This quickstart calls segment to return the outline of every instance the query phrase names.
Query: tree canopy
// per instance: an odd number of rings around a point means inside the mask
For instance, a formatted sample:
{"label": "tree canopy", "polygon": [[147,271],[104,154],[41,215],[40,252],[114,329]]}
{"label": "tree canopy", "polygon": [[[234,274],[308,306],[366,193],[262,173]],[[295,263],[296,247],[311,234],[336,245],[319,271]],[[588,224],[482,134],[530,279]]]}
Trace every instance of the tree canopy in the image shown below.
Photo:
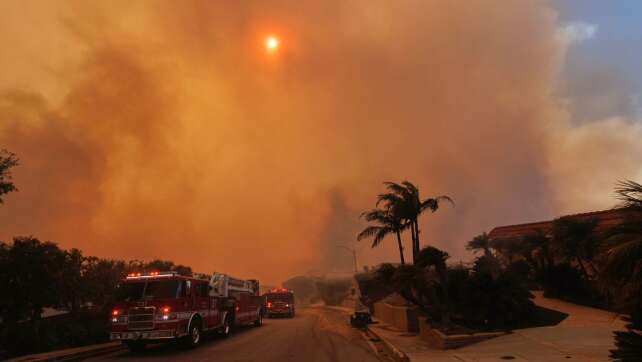
{"label": "tree canopy", "polygon": [[15,155],[1,148],[0,153],[0,203],[1,205],[4,201],[2,196],[10,192],[17,191],[16,187],[12,181],[11,169],[19,164],[19,162]]}

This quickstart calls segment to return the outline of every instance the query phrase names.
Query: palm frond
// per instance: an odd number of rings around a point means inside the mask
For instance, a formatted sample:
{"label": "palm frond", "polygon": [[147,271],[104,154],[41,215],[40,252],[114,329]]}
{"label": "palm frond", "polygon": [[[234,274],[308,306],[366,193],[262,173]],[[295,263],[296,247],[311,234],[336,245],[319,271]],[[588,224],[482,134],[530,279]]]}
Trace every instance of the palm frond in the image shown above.
{"label": "palm frond", "polygon": [[402,184],[410,194],[417,195],[418,197],[419,193],[419,189],[412,183],[406,180],[402,182]]}
{"label": "palm frond", "polygon": [[387,213],[385,210],[377,209],[373,209],[366,211],[359,216],[369,222],[374,221],[384,221],[387,217]]}
{"label": "palm frond", "polygon": [[358,241],[362,240],[366,238],[369,238],[376,234],[383,227],[379,226],[368,226],[362,231],[358,234],[357,239]]}
{"label": "palm frond", "polygon": [[389,208],[394,205],[400,205],[404,203],[406,201],[400,196],[395,194],[389,193],[387,194],[380,194],[377,196],[377,200],[376,204],[377,208],[382,202],[386,208]]}
{"label": "palm frond", "polygon": [[467,243],[466,248],[467,250],[476,251],[482,250],[490,248],[490,240],[487,233],[483,233],[475,237]]}
{"label": "palm frond", "polygon": [[450,197],[443,195],[433,198],[429,198],[422,201],[420,206],[420,210],[423,211],[427,209],[432,211],[433,212],[437,211],[441,202],[446,201],[454,205],[453,201]]}
{"label": "palm frond", "polygon": [[642,185],[638,183],[631,180],[627,180],[625,181],[619,181],[616,185],[615,191],[617,195],[617,198],[622,202],[619,206],[624,207],[632,207],[638,209],[642,209]]}
{"label": "palm frond", "polygon": [[444,201],[448,202],[449,203],[454,206],[455,204],[455,203],[452,198],[446,195],[441,195],[434,198],[438,203]]}
{"label": "palm frond", "polygon": [[385,185],[388,190],[398,195],[407,195],[409,194],[409,190],[407,188],[400,184],[393,182],[384,182],[383,184]]}
{"label": "palm frond", "polygon": [[606,253],[607,259],[604,267],[604,271],[603,275],[607,282],[617,286],[622,285],[628,282],[638,269],[642,267],[642,235],[637,235],[637,237],[626,237],[620,238],[616,236],[609,240],[613,243]]}
{"label": "palm frond", "polygon": [[386,227],[381,227],[377,233],[376,233],[371,246],[373,248],[379,245],[387,235],[393,232],[392,228]]}

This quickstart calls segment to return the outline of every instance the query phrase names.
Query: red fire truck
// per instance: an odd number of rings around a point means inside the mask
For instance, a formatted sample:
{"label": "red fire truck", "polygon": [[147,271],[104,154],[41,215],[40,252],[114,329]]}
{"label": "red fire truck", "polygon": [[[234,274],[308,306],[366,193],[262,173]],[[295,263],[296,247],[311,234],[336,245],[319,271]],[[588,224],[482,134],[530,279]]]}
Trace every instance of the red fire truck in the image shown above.
{"label": "red fire truck", "polygon": [[215,273],[211,275],[197,274],[190,276],[181,276],[174,272],[152,272],[148,274],[135,273],[129,274],[118,287],[117,301],[111,315],[111,340],[121,340],[131,351],[139,351],[145,348],[146,344],[155,342],[182,339],[187,346],[196,347],[201,341],[201,333],[208,331],[216,331],[223,336],[228,336],[235,326],[253,324],[259,327],[262,323],[262,310],[265,299],[259,295],[259,283],[255,280],[242,280],[220,273]]}
{"label": "red fire truck", "polygon": [[283,288],[277,288],[271,290],[264,295],[266,304],[266,312],[268,317],[277,316],[275,315],[287,316],[291,318],[295,316],[295,307],[294,296],[293,292],[287,289]]}

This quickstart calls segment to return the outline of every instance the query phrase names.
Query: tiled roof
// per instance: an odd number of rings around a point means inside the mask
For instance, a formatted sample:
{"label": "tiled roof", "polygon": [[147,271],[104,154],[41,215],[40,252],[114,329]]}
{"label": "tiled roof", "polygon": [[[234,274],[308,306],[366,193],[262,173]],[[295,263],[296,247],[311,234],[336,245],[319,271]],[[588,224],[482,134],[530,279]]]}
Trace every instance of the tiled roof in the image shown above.
{"label": "tiled roof", "polygon": [[[500,239],[508,239],[517,238],[540,231],[546,234],[550,234],[553,220],[545,221],[496,227],[489,233],[489,238],[493,240]],[[620,208],[584,213],[569,215],[565,215],[580,220],[597,219],[598,223],[595,231],[600,232],[612,226],[619,224],[631,211],[627,209]]]}

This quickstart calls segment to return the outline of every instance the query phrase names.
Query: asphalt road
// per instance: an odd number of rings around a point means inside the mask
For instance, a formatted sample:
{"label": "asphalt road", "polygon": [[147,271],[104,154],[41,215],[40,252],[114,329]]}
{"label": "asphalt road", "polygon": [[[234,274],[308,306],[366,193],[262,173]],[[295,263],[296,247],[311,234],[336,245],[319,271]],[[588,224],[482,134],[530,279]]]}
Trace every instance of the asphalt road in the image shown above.
{"label": "asphalt road", "polygon": [[185,349],[172,344],[150,346],[144,353],[134,354],[127,351],[122,351],[89,359],[93,361],[115,360],[120,361],[224,361],[235,362],[256,361],[267,362],[274,361],[337,362],[341,361],[368,362],[382,361],[357,330],[350,328],[346,314],[335,310],[320,307],[297,310],[296,318],[265,319],[262,327],[247,327],[238,330],[228,338],[223,339],[215,336],[207,336],[199,347],[192,349]]}

